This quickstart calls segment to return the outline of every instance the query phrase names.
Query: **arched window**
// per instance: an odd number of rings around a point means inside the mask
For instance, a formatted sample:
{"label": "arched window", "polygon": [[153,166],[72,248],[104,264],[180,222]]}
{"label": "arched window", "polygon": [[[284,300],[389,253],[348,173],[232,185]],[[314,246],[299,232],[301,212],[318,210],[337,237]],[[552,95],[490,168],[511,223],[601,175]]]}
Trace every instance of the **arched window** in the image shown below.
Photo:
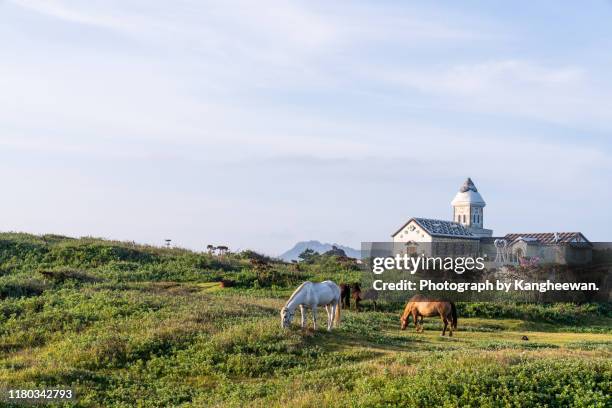
{"label": "arched window", "polygon": [[463,214],[463,222],[464,224],[468,221],[466,221],[466,216],[467,215]]}
{"label": "arched window", "polygon": [[520,259],[524,257],[524,253],[522,249],[520,248],[518,248],[515,252],[516,260],[519,261],[520,261]]}
{"label": "arched window", "polygon": [[406,254],[410,256],[416,256],[417,254],[418,248],[417,244],[413,241],[410,241],[406,243]]}

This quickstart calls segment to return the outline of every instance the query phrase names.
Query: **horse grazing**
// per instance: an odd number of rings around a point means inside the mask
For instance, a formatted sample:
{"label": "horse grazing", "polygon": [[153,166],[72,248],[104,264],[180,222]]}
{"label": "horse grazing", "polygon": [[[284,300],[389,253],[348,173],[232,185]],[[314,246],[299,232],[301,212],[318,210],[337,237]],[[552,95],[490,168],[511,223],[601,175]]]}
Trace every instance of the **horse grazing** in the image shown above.
{"label": "horse grazing", "polygon": [[[418,333],[424,331],[423,324],[423,317],[429,317],[439,315],[443,321],[444,327],[441,335],[444,336],[450,321],[449,336],[453,336],[453,330],[457,330],[457,311],[454,303],[447,301],[433,301],[422,295],[414,295],[407,303],[400,320],[401,326],[401,330],[405,330],[409,322],[410,315],[413,317],[415,329]],[[418,328],[418,318],[421,317],[421,329]]]}
{"label": "horse grazing", "polygon": [[358,313],[359,307],[361,301],[370,300],[372,301],[374,307],[374,311],[376,311],[377,304],[375,303],[378,299],[379,295],[378,291],[372,289],[368,289],[363,293],[358,283],[354,283],[352,288],[353,292],[352,296],[355,302],[355,308]]}
{"label": "horse grazing", "polygon": [[350,305],[351,291],[349,284],[342,283],[339,287],[340,287],[341,299],[341,304],[342,308],[346,309],[350,309]]}
{"label": "horse grazing", "polygon": [[289,327],[295,313],[295,310],[299,305],[301,314],[301,327],[306,328],[306,308],[311,308],[313,317],[313,327],[315,331],[317,327],[316,315],[318,306],[325,306],[327,313],[327,330],[331,331],[332,327],[338,327],[340,320],[340,289],[333,281],[326,281],[319,283],[314,283],[307,280],[295,290],[281,310],[281,327],[285,328]]}

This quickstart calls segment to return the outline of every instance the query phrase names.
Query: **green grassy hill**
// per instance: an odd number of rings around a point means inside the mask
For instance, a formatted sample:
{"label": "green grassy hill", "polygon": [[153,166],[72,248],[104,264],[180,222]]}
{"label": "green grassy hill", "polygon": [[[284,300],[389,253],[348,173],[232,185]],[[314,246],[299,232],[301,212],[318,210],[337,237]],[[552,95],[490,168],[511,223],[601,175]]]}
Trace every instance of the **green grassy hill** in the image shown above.
{"label": "green grassy hill", "polygon": [[[440,323],[427,318],[425,334],[399,330],[400,305],[382,305],[382,311],[343,311],[341,329],[331,332],[280,328],[278,311],[296,284],[306,279],[353,280],[358,276],[351,266],[331,257],[298,266],[261,258],[250,252],[217,256],[180,249],[161,248],[89,238],[0,234],[0,386],[28,388],[71,384],[77,388],[77,406],[156,407],[179,406],[339,406],[513,406],[604,407],[612,405],[612,315],[607,305],[573,305],[459,304],[459,330],[453,338],[440,337]],[[233,287],[221,288],[219,280],[231,281]]]}

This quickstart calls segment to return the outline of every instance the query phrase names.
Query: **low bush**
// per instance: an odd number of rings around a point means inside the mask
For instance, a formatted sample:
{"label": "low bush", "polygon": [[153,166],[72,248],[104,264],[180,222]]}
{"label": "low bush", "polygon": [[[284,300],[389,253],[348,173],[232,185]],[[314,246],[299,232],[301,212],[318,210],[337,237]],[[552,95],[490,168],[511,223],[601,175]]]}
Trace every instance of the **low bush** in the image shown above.
{"label": "low bush", "polygon": [[570,303],[560,303],[544,304],[522,303],[480,302],[459,302],[457,305],[459,316],[468,317],[501,318],[514,318],[532,321],[555,323],[577,324],[583,322],[589,318],[595,316],[612,317],[612,308],[609,304],[593,303],[579,305]]}
{"label": "low bush", "polygon": [[47,286],[44,282],[38,279],[26,277],[27,276],[9,276],[0,278],[0,299],[3,299],[13,297],[24,297],[37,296],[43,293]]}

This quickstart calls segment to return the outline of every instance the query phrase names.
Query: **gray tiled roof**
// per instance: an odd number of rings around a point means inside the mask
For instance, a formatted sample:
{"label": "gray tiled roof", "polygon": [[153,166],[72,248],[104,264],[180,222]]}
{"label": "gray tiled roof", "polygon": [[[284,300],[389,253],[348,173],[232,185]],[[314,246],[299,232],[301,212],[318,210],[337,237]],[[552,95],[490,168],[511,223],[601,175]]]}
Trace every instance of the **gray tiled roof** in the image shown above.
{"label": "gray tiled roof", "polygon": [[477,238],[469,230],[462,225],[458,223],[450,221],[432,219],[422,218],[415,218],[413,219],[431,235],[436,236],[449,236],[458,237]]}
{"label": "gray tiled roof", "polygon": [[424,218],[410,218],[394,235],[395,235],[401,231],[408,224],[413,220],[429,234],[432,236],[445,237],[465,238],[472,239],[479,239],[465,227],[458,223],[450,221]]}
{"label": "gray tiled roof", "polygon": [[521,238],[524,240],[537,241],[544,244],[561,243],[569,243],[577,241],[590,242],[579,232],[560,232],[558,233],[518,233],[508,234],[504,237],[507,241],[512,242]]}

